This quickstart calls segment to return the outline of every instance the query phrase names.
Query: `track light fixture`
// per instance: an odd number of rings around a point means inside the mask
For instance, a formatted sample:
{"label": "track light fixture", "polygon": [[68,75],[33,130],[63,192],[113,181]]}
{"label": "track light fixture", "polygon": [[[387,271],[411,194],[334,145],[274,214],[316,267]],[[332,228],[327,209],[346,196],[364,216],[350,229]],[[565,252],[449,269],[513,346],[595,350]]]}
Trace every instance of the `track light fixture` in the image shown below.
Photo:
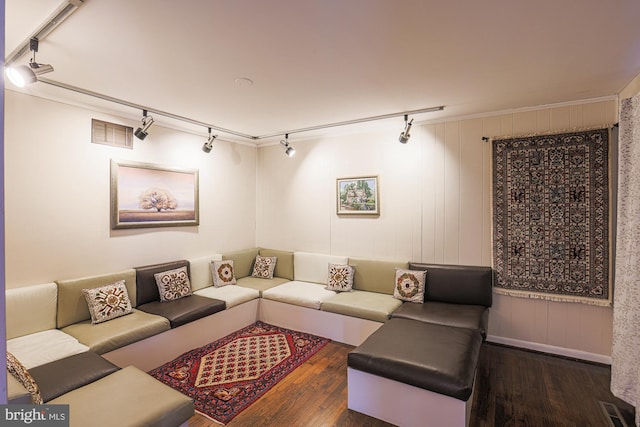
{"label": "track light fixture", "polygon": [[148,130],[154,122],[153,116],[148,116],[147,110],[143,110],[142,127],[137,128],[134,134],[138,139],[143,140],[148,136]]}
{"label": "track light fixture", "polygon": [[399,142],[406,144],[410,138],[410,130],[412,125],[413,119],[412,117],[411,121],[408,121],[408,116],[406,113],[404,116],[405,126],[404,131],[400,134],[399,138]]}
{"label": "track light fixture", "polygon": [[55,70],[53,68],[50,64],[40,64],[36,62],[36,52],[38,52],[39,41],[37,37],[32,37],[29,46],[33,54],[31,59],[28,65],[11,66],[6,68],[5,73],[7,77],[15,86],[22,87],[37,82],[38,76]]}
{"label": "track light fixture", "polygon": [[209,153],[212,149],[214,140],[219,136],[217,135],[212,135],[212,130],[209,126],[208,131],[208,137],[207,142],[203,145],[202,149],[205,153]]}
{"label": "track light fixture", "polygon": [[285,134],[285,139],[280,141],[280,142],[285,148],[285,153],[288,157],[292,157],[295,153],[295,148],[289,144],[288,138],[289,134]]}

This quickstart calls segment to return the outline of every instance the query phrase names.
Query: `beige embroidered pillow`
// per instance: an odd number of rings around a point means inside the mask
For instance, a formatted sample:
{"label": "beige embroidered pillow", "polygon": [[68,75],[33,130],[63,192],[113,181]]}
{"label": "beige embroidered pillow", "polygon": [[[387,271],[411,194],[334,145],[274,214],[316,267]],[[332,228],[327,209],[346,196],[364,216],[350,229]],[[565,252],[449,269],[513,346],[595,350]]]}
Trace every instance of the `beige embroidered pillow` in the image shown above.
{"label": "beige embroidered pillow", "polygon": [[426,270],[408,270],[396,268],[394,290],[394,298],[405,301],[417,303],[424,303],[424,299],[426,275]]}
{"label": "beige embroidered pillow", "polygon": [[236,285],[236,280],[234,270],[233,260],[221,260],[217,261],[211,261],[211,269],[214,287],[220,287],[228,285]]}
{"label": "beige embroidered pillow", "polygon": [[7,363],[7,371],[30,393],[33,404],[43,404],[43,400],[38,385],[23,364],[11,353],[7,351],[6,355]]}
{"label": "beige embroidered pillow", "polygon": [[335,264],[329,263],[328,270],[328,279],[326,289],[339,292],[351,292],[353,285],[354,269],[352,266],[344,264]]}
{"label": "beige embroidered pillow", "polygon": [[82,290],[86,300],[93,324],[98,324],[128,314],[132,312],[132,307],[125,284],[125,280],[121,280],[111,284],[96,288]]}
{"label": "beige embroidered pillow", "polygon": [[157,284],[161,301],[165,302],[174,300],[191,295],[191,287],[186,266],[180,268],[154,274],[155,279]]}
{"label": "beige embroidered pillow", "polygon": [[273,278],[273,275],[277,261],[277,257],[265,257],[258,255],[255,260],[252,276],[253,277],[268,279]]}

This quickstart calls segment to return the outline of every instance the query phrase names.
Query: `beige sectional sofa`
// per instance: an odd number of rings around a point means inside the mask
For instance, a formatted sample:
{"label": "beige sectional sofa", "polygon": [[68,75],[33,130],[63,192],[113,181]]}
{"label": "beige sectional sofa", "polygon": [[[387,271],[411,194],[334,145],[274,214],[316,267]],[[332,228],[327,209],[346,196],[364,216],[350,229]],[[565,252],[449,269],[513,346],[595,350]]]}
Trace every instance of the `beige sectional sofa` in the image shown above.
{"label": "beige sectional sofa", "polygon": [[[385,323],[403,303],[393,297],[395,268],[408,268],[408,263],[303,252],[295,252],[261,248],[250,248],[242,250],[135,268],[113,273],[75,279],[67,279],[41,285],[7,290],[7,318],[8,348],[28,369],[62,360],[85,352],[96,353],[118,369],[55,398],[50,402],[72,404],[71,416],[86,421],[92,412],[92,405],[99,411],[98,396],[106,390],[123,389],[122,404],[127,408],[127,394],[137,387],[151,395],[157,391],[168,416],[158,425],[178,425],[191,413],[184,400],[171,398],[164,386],[144,373],[169,361],[192,348],[199,347],[259,320],[276,325],[319,335],[357,347]],[[170,320],[163,303],[149,300],[149,274],[176,265],[187,265],[192,291],[191,301],[167,312],[177,313],[183,321]],[[133,311],[129,314],[98,324],[93,324],[82,290],[101,286],[124,279]],[[338,292],[326,289],[329,263],[352,265],[355,269],[352,292]],[[210,263],[221,260],[233,260],[236,285],[217,287],[213,285]],[[256,255],[277,257],[273,278],[265,279],[251,276]],[[28,402],[29,394],[13,378],[9,378],[9,402]],[[207,298],[219,305],[217,311],[194,313],[188,312],[194,304],[200,307]],[[147,293],[142,301],[140,292]],[[143,310],[153,307],[152,313]],[[136,425],[133,421],[122,425]]]}

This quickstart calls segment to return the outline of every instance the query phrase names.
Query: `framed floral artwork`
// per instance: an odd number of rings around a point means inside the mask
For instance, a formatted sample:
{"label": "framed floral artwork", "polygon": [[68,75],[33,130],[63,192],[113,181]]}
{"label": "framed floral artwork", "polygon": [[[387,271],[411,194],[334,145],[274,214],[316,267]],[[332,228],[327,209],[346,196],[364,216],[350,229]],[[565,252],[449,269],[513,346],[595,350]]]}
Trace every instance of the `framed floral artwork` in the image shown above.
{"label": "framed floral artwork", "polygon": [[380,215],[378,176],[362,176],[364,177],[340,178],[337,179],[337,192],[336,203],[338,215]]}

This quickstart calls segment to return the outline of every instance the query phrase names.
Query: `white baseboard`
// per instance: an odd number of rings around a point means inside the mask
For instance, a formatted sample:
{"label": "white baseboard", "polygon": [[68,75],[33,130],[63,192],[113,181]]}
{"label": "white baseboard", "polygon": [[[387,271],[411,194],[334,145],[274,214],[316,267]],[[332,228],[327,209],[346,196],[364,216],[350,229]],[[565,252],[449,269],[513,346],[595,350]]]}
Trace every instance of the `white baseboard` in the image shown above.
{"label": "white baseboard", "polygon": [[511,338],[488,335],[486,340],[489,342],[527,349],[572,358],[609,365],[613,362],[611,356],[587,352],[579,350],[555,346],[539,343],[520,340]]}

